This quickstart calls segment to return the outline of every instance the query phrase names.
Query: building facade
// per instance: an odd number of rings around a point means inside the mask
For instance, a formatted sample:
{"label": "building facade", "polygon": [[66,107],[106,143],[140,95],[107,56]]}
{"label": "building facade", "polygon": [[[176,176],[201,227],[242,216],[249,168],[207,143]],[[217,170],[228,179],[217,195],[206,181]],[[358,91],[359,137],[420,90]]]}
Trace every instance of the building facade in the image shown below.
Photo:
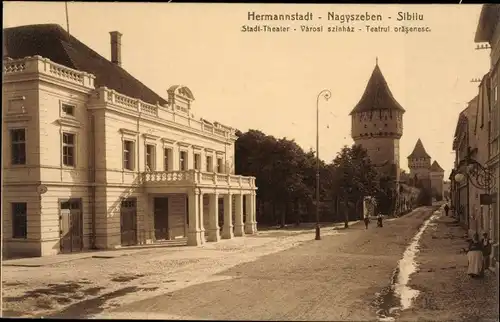
{"label": "building facade", "polygon": [[489,223],[488,231],[493,242],[492,265],[495,265],[498,276],[499,262],[499,239],[500,222],[499,213],[500,165],[500,111],[499,92],[498,88],[500,80],[500,5],[496,4],[484,4],[481,11],[474,40],[477,43],[486,43],[491,47],[490,56],[490,68],[483,81],[480,87],[480,94],[483,98],[479,110],[481,120],[478,126],[482,131],[484,128],[487,143],[485,148],[486,150],[481,158],[491,174],[493,179],[487,190],[492,199],[490,204],[485,211],[488,214],[484,221]]}
{"label": "building facade", "polygon": [[467,179],[459,183],[454,178],[458,172],[462,172],[466,171],[466,166],[462,165],[459,167],[460,161],[465,159],[468,153],[471,152],[469,147],[476,145],[473,131],[476,120],[478,101],[478,96],[469,101],[467,106],[459,115],[454,135],[453,146],[455,153],[454,169],[450,176],[452,191],[452,204],[455,216],[459,220],[463,227],[470,232],[471,228],[475,225],[474,215],[477,211],[478,206],[470,199],[470,195],[474,196],[474,188]]}
{"label": "building facade", "polygon": [[403,134],[403,116],[405,112],[404,108],[396,101],[383,75],[377,62],[362,96],[360,100],[350,113],[351,119],[351,135],[355,143],[366,149],[372,163],[376,165],[379,170],[387,176],[392,177],[395,183],[399,183],[400,177],[400,151],[399,146],[400,140]]}
{"label": "building facade", "polygon": [[219,123],[195,118],[193,112],[194,95],[188,87],[179,85],[168,88],[168,99],[164,99],[125,71],[121,59],[121,33],[111,32],[111,61],[107,60],[67,33],[58,25],[35,25],[4,29],[3,106],[3,208],[2,221],[5,256],[40,256],[78,251],[91,248],[104,249],[178,239],[186,240],[188,246],[256,232],[255,209],[256,188],[254,177],[244,177],[234,174],[234,154],[235,130]]}

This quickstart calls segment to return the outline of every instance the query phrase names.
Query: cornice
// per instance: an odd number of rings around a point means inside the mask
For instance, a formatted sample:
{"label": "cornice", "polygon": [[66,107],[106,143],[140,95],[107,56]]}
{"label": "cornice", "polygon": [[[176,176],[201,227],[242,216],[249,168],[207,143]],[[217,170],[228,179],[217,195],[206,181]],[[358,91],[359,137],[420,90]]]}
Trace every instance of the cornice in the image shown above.
{"label": "cornice", "polygon": [[79,128],[82,126],[81,122],[78,121],[78,120],[70,118],[61,118],[57,120],[58,124],[64,126]]}
{"label": "cornice", "polygon": [[131,130],[124,128],[120,128],[120,133],[134,136],[138,135],[138,132],[133,130]]}

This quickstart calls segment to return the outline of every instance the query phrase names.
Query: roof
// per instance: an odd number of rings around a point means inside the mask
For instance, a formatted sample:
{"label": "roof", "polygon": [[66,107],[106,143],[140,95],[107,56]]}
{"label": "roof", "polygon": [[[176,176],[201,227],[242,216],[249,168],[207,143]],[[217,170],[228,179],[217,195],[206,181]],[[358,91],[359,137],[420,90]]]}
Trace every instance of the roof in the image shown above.
{"label": "roof", "polygon": [[477,43],[486,42],[490,42],[492,38],[495,29],[500,19],[500,4],[483,4],[480,15],[475,35],[474,41]]}
{"label": "roof", "polygon": [[[455,129],[453,145],[453,150],[456,150],[458,142],[457,140],[462,129],[462,124],[475,124],[477,115],[477,106],[479,99],[479,95],[476,95],[472,100],[468,102],[468,106],[464,110],[460,112],[457,122],[456,129]],[[471,130],[468,126],[466,130]],[[469,138],[470,140],[470,135]]]}
{"label": "roof", "polygon": [[429,154],[426,151],[421,140],[422,139],[418,139],[413,151],[412,152],[408,157],[408,159],[427,158],[431,158]]}
{"label": "roof", "polygon": [[434,161],[431,166],[430,169],[431,172],[444,172],[444,168],[443,170],[442,168],[437,161]]}
{"label": "roof", "polygon": [[[476,109],[475,116],[474,129],[474,133],[477,133],[478,125],[481,127],[484,125],[485,117],[485,104],[488,108],[490,105],[490,91],[491,93],[490,75],[488,71],[483,77],[479,85],[479,93],[475,99],[477,99]],[[474,104],[474,100],[468,103]]]}
{"label": "roof", "polygon": [[377,63],[373,71],[362,96],[360,100],[349,115],[356,113],[364,112],[383,109],[398,110],[404,113],[405,111],[403,107],[397,102],[389,88],[389,87]]}
{"label": "roof", "polygon": [[95,83],[96,88],[104,86],[117,91],[123,94],[143,101],[152,104],[158,103],[162,105],[166,104],[167,100],[163,98],[134,77],[121,67],[111,62],[74,37],[69,35],[60,25],[54,24],[39,24],[22,26],[3,29],[5,56],[15,59],[21,59],[25,57],[38,55],[49,59],[54,62],[68,67],[74,69],[90,73],[96,76]]}

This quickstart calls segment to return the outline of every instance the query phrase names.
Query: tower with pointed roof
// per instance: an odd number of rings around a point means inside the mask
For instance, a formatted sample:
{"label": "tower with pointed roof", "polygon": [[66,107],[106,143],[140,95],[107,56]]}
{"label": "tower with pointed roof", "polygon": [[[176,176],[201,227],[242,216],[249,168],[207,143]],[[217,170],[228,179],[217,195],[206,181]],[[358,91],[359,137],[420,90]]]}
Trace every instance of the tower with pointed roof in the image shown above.
{"label": "tower with pointed roof", "polygon": [[431,157],[426,151],[422,142],[420,138],[419,138],[416,143],[415,147],[409,156],[407,157],[408,161],[408,167],[410,170],[410,176],[412,179],[416,176],[420,180],[427,179],[429,176],[431,164]]}
{"label": "tower with pointed roof", "polygon": [[431,188],[435,194],[436,194],[442,197],[444,196],[444,171],[437,161],[434,161],[431,166],[430,169],[430,174]]}
{"label": "tower with pointed roof", "polygon": [[378,166],[381,172],[392,177],[398,183],[400,172],[400,161],[399,142],[403,134],[403,115],[405,112],[404,108],[395,99],[379,66],[377,57],[375,66],[364,92],[360,100],[350,113],[352,123],[351,128],[351,135],[355,143],[360,145],[367,150],[372,163]]}
{"label": "tower with pointed roof", "polygon": [[415,176],[421,184],[431,190],[433,197],[437,196],[443,197],[444,175],[444,171],[437,161],[431,162],[431,157],[425,149],[421,139],[418,139],[416,144],[411,154],[407,157],[408,161],[408,166],[410,170],[410,177],[414,183]]}

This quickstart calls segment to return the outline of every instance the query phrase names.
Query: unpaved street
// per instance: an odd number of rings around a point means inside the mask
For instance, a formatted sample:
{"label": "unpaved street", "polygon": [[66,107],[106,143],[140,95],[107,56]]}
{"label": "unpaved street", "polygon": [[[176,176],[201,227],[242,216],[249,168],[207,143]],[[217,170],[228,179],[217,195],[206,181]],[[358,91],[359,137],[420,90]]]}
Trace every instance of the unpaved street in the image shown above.
{"label": "unpaved street", "polygon": [[73,318],[101,317],[120,318],[218,319],[271,320],[376,320],[375,294],[388,287],[392,274],[406,247],[425,219],[431,215],[432,208],[421,208],[406,216],[386,221],[383,228],[377,228],[373,221],[367,231],[362,224],[357,224],[346,230],[322,229],[322,241],[314,241],[313,230],[289,235],[285,232],[262,232],[257,236],[224,241],[199,248],[187,247],[120,251],[106,258],[111,252],[101,252],[102,258],[89,258],[70,261],[43,267],[4,267],[4,314],[12,316],[46,316]]}
{"label": "unpaved street", "polygon": [[389,285],[392,272],[406,247],[424,220],[431,215],[431,208],[424,208],[402,218],[388,221],[383,228],[376,228],[373,221],[368,231],[361,225],[356,225],[348,230],[333,236],[326,236],[320,241],[310,241],[291,249],[263,257],[255,261],[242,264],[217,274],[218,279],[126,305],[103,313],[101,317],[124,318],[147,318],[241,320],[375,320],[377,308],[372,305],[375,299],[375,294]]}

